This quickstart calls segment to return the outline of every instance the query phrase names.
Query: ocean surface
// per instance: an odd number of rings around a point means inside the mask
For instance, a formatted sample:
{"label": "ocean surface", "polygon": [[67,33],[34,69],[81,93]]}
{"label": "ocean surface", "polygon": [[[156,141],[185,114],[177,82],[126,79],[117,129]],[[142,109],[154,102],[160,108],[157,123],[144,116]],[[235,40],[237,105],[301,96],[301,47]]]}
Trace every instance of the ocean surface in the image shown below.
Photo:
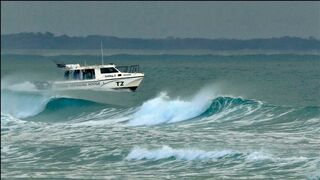
{"label": "ocean surface", "polygon": [[141,71],[145,73],[145,78],[136,92],[106,92],[85,90],[69,91],[38,91],[34,88],[33,81],[53,80],[63,80],[63,71],[57,68],[53,62],[92,64],[101,64],[100,55],[59,55],[1,54],[1,178],[41,178],[112,179],[320,179],[320,56],[303,54],[260,54],[223,54],[218,55],[210,54],[185,55],[161,54],[156,55],[122,54],[108,55],[104,57],[105,63],[114,63],[119,66],[124,65],[139,64]]}

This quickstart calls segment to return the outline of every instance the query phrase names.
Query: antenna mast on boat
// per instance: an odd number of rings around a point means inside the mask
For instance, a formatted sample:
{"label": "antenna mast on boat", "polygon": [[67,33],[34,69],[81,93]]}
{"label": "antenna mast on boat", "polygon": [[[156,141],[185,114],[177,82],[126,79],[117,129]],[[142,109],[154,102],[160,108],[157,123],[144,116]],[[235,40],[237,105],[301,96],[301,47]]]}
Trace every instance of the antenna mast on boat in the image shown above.
{"label": "antenna mast on boat", "polygon": [[102,65],[104,65],[103,53],[103,49],[102,42],[101,40],[101,48],[102,60]]}

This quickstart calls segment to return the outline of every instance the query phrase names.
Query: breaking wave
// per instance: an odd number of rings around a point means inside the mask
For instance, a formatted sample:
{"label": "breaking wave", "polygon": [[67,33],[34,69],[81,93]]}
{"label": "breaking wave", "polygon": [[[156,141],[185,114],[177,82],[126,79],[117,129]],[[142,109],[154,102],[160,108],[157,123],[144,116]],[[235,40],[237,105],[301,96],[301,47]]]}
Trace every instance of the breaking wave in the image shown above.
{"label": "breaking wave", "polygon": [[2,106],[1,112],[12,116],[16,118],[33,120],[38,121],[45,119],[64,121],[68,118],[72,120],[76,119],[83,122],[89,119],[103,120],[107,120],[116,115],[120,122],[123,120],[128,126],[148,126],[174,123],[193,120],[206,120],[223,122],[230,121],[242,120],[243,125],[248,125],[258,123],[266,125],[271,124],[277,119],[277,123],[290,122],[294,119],[301,119],[305,121],[300,123],[309,123],[309,127],[314,127],[313,124],[319,123],[320,119],[320,107],[308,107],[298,108],[277,106],[264,103],[260,101],[247,99],[236,97],[219,95],[209,89],[204,89],[193,96],[188,98],[173,98],[162,92],[156,97],[146,101],[139,106],[130,108],[121,108],[111,105],[99,103],[87,100],[55,95],[56,96],[36,93],[31,93],[15,92],[7,90],[2,90],[2,98],[1,102]]}
{"label": "breaking wave", "polygon": [[261,162],[266,161],[275,163],[282,162],[283,164],[295,162],[295,163],[300,162],[304,162],[311,159],[305,157],[298,156],[282,157],[278,157],[273,155],[266,151],[262,150],[242,150],[226,149],[216,150],[210,151],[197,148],[173,148],[164,144],[162,147],[150,149],[137,146],[131,149],[125,158],[125,160],[130,161],[139,161],[144,160],[153,161],[164,160],[195,161],[217,161],[221,160],[226,161],[230,160],[231,161],[237,160],[238,161],[244,161],[248,163]]}
{"label": "breaking wave", "polygon": [[215,160],[223,158],[238,158],[243,159],[249,161],[253,161],[268,160],[272,159],[272,155],[261,151],[245,152],[237,151],[230,149],[211,151],[204,151],[206,150],[187,148],[175,149],[168,146],[162,146],[161,148],[155,149],[151,149],[151,150],[139,147],[134,147],[125,158],[127,160],[155,160],[168,159],[173,158],[177,160],[198,161],[202,161]]}
{"label": "breaking wave", "polygon": [[30,93],[20,93],[3,90],[1,103],[2,105],[1,112],[13,116],[13,117],[23,119],[32,117],[41,114],[45,114],[54,113],[58,114],[62,112],[70,111],[70,113],[76,114],[85,110],[85,109],[90,110],[96,109],[104,105],[98,103],[86,100],[79,99],[75,99],[70,97],[62,96],[54,95],[56,96],[49,95]]}
{"label": "breaking wave", "polygon": [[161,93],[158,97],[144,102],[142,106],[138,108],[137,112],[133,115],[133,119],[129,123],[129,125],[137,126],[140,125],[153,125],[165,123],[170,123],[177,122],[190,119],[198,116],[204,112],[204,111],[210,107],[212,99],[209,94],[203,93],[198,94],[190,100],[175,99],[171,99],[166,93]]}
{"label": "breaking wave", "polygon": [[150,160],[158,160],[163,159],[174,158],[180,160],[190,160],[188,161],[197,160],[205,160],[216,159],[237,153],[231,150],[213,151],[207,151],[196,149],[174,149],[168,146],[163,146],[162,148],[158,149],[150,150],[138,147],[133,148],[127,156],[126,159],[129,160],[141,160],[145,159]]}
{"label": "breaking wave", "polygon": [[159,96],[147,101],[143,103],[141,107],[138,107],[132,118],[128,124],[132,126],[151,125],[173,123],[187,120],[205,118],[219,113],[225,111],[225,112],[236,107],[246,109],[244,110],[253,111],[260,108],[263,103],[259,101],[250,100],[246,100],[241,98],[218,96],[213,93],[211,94],[207,91],[201,91],[192,98],[188,100],[180,99],[179,98],[175,99],[170,98],[166,93],[161,93]]}

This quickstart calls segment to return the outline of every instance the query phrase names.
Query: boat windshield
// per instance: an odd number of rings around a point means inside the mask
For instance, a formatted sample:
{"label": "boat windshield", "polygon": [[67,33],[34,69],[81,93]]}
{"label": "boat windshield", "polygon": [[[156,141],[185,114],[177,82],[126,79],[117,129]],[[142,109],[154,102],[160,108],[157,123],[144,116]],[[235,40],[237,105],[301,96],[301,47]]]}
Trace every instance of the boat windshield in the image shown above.
{"label": "boat windshield", "polygon": [[112,68],[100,68],[100,70],[101,74],[112,73],[118,73],[118,72],[115,68],[111,67]]}
{"label": "boat windshield", "polygon": [[140,72],[139,67],[139,65],[132,65],[130,66],[117,66],[117,69],[122,72],[131,73],[136,73]]}

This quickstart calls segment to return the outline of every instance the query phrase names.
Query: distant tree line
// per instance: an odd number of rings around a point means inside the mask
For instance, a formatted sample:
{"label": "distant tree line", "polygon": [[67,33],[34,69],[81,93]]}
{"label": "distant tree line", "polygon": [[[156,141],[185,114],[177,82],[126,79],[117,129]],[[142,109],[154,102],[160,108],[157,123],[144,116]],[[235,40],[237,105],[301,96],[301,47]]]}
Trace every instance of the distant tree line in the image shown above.
{"label": "distant tree line", "polygon": [[57,36],[49,32],[44,33],[24,33],[1,35],[1,49],[61,49],[65,50],[80,49],[100,49],[100,42],[102,42],[105,49],[123,49],[168,50],[206,49],[211,50],[320,50],[320,40],[312,37],[308,38],[290,37],[287,36],[278,38],[264,38],[244,40],[230,39],[216,39],[194,38],[180,38],[170,37],[159,39],[122,38],[115,37],[111,36],[91,35],[84,37],[74,37],[65,35]]}

